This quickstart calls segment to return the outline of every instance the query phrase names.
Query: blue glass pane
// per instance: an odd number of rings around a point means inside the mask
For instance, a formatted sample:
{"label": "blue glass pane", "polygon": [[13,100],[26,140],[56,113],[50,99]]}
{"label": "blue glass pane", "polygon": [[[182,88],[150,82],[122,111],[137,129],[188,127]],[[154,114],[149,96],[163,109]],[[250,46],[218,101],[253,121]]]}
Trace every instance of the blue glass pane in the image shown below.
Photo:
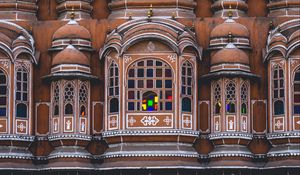
{"label": "blue glass pane", "polygon": [[162,88],[162,80],[156,80],[156,88]]}
{"label": "blue glass pane", "polygon": [[144,77],[144,69],[138,69],[138,77]]}
{"label": "blue glass pane", "polygon": [[[295,81],[300,81],[300,72],[297,72],[295,75]],[[298,69],[298,71],[299,71],[299,70]]]}
{"label": "blue glass pane", "polygon": [[276,101],[274,104],[274,109],[275,115],[280,115],[284,114],[284,106],[283,101]]}
{"label": "blue glass pane", "polygon": [[128,110],[131,110],[129,111],[134,110],[134,102],[129,102],[128,105]]}
{"label": "blue glass pane", "polygon": [[1,74],[1,70],[0,73],[0,84],[6,84],[6,79],[5,75]]}
{"label": "blue glass pane", "polygon": [[188,98],[183,98],[182,101],[182,111],[185,112],[191,112],[191,100]]}
{"label": "blue glass pane", "polygon": [[0,86],[0,95],[5,95],[6,94],[6,90],[7,90],[6,86]]}
{"label": "blue glass pane", "polygon": [[165,88],[172,88],[172,81],[170,80],[165,80]]}
{"label": "blue glass pane", "polygon": [[25,104],[21,103],[22,104],[18,104],[17,107],[17,117],[23,118],[27,118],[27,106]]}
{"label": "blue glass pane", "polygon": [[147,69],[147,77],[153,77],[153,69]]}
{"label": "blue glass pane", "polygon": [[188,95],[191,95],[191,87],[186,88],[188,89]]}
{"label": "blue glass pane", "polygon": [[135,88],[135,81],[133,80],[128,80],[128,88]]}
{"label": "blue glass pane", "polygon": [[182,94],[186,94],[186,87],[182,86]]}
{"label": "blue glass pane", "polygon": [[300,105],[295,105],[294,108],[294,114],[300,114]]}
{"label": "blue glass pane", "polygon": [[1,107],[0,110],[0,116],[6,116],[6,108]]}
{"label": "blue glass pane", "polygon": [[17,100],[21,100],[21,93],[19,92],[16,93],[16,98]]}
{"label": "blue glass pane", "polygon": [[172,110],[172,102],[166,102],[166,110]]}
{"label": "blue glass pane", "polygon": [[160,61],[156,61],[156,66],[162,66],[162,62]]}

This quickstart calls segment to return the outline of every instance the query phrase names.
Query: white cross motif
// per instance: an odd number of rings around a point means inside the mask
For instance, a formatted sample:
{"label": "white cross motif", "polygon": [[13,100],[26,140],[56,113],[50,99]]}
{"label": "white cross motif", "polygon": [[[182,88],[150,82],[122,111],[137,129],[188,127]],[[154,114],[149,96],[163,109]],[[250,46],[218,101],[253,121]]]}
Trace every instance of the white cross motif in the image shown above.
{"label": "white cross motif", "polygon": [[168,117],[170,116],[166,116],[166,117],[163,121],[163,122],[167,123],[165,124],[169,126],[172,122],[172,119],[170,118]]}
{"label": "white cross motif", "polygon": [[25,131],[23,130],[26,129],[26,126],[22,123],[21,123],[16,127],[19,128],[21,132]]}
{"label": "white cross motif", "polygon": [[66,125],[67,125],[66,129],[69,130],[71,129],[71,121],[69,120],[67,120]]}
{"label": "white cross motif", "polygon": [[128,121],[130,125],[130,126],[134,126],[132,125],[137,121],[131,116],[129,120]]}
{"label": "white cross motif", "polygon": [[219,131],[219,125],[220,127],[219,121],[216,121],[215,126],[215,130],[218,131]]}
{"label": "white cross motif", "polygon": [[4,125],[0,124],[0,128],[4,127],[2,126]]}
{"label": "white cross motif", "polygon": [[233,126],[234,123],[231,119],[229,122],[229,130],[233,130],[234,129]]}
{"label": "white cross motif", "polygon": [[280,127],[283,126],[283,122],[282,124],[280,120],[277,120],[277,121],[275,125],[276,128],[278,129],[282,128]]}
{"label": "white cross motif", "polygon": [[117,119],[116,121],[115,117],[112,117],[109,123],[110,123],[112,127],[115,127],[117,123]]}
{"label": "white cross motif", "polygon": [[183,121],[184,124],[187,128],[192,122],[189,117],[186,117]]}

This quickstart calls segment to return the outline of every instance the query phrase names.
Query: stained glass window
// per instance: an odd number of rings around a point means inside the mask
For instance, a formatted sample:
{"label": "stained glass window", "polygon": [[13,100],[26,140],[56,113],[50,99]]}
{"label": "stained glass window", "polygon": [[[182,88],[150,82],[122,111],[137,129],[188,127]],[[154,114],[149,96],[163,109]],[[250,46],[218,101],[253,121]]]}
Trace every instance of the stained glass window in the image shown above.
{"label": "stained glass window", "polygon": [[[119,70],[117,64],[113,61],[110,66],[109,69],[110,71],[108,81],[109,79],[108,88],[109,106],[109,112],[111,113],[115,113],[119,112],[119,99],[118,101],[119,93]],[[134,81],[129,81],[128,84],[128,88],[134,89],[136,86]],[[134,77],[135,75],[135,71],[133,70],[134,71],[130,71],[129,74],[130,77]]]}
{"label": "stained glass window", "polygon": [[16,117],[25,118],[29,117],[28,116],[28,107],[29,99],[28,95],[29,93],[28,88],[29,84],[28,82],[29,76],[27,70],[23,67],[21,67],[16,70],[16,91]]}
{"label": "stained glass window", "polygon": [[130,111],[169,111],[173,109],[173,88],[174,90],[172,70],[169,65],[160,60],[152,59],[145,59],[134,63],[129,67],[127,78],[127,94],[126,92],[128,102],[127,103],[127,110]]}
{"label": "stained glass window", "polygon": [[7,89],[8,91],[7,86],[7,81],[6,76],[2,70],[0,68],[0,117],[6,117],[7,115],[7,93],[8,95]]}
{"label": "stained glass window", "polygon": [[221,111],[221,89],[219,83],[216,83],[213,90],[214,91],[213,95],[214,101],[213,99],[214,105],[214,114],[219,115]]}
{"label": "stained glass window", "polygon": [[53,85],[54,90],[53,91],[53,102],[54,110],[53,112],[54,116],[59,116],[59,113],[60,109],[59,111],[60,96],[60,91],[59,82],[54,82]]}
{"label": "stained glass window", "polygon": [[157,111],[158,109],[158,98],[157,94],[151,91],[150,91],[148,92],[147,92],[143,94],[142,105],[142,110],[145,111]]}
{"label": "stained glass window", "polygon": [[241,99],[241,114],[246,115],[248,112],[248,87],[246,83],[243,83],[241,87],[241,93],[240,91],[241,95],[240,93],[241,97],[240,97]]}
{"label": "stained glass window", "polygon": [[293,103],[294,109],[294,114],[300,114],[300,68],[297,68],[299,69],[295,72],[294,83],[294,105]]}
{"label": "stained glass window", "polygon": [[73,85],[71,83],[67,83],[65,86],[64,91],[64,114],[67,115],[73,115],[73,110],[75,94],[74,93],[75,89]]}
{"label": "stained glass window", "polygon": [[230,113],[232,114],[236,112],[236,86],[234,82],[232,81],[231,81],[226,84],[226,112],[226,113]]}
{"label": "stained glass window", "polygon": [[284,74],[283,70],[280,66],[276,65],[274,68],[273,73],[273,99],[274,107],[273,105],[274,111],[274,115],[283,115],[284,113],[284,100],[285,96],[284,91]]}
{"label": "stained glass window", "polygon": [[88,96],[89,92],[87,84],[87,82],[82,82],[79,89],[79,106],[81,106],[80,109],[80,115],[81,117],[85,117],[87,116],[87,112],[86,109],[88,105]]}
{"label": "stained glass window", "polygon": [[182,64],[181,77],[181,87],[182,105],[182,111],[185,112],[190,112],[192,111],[192,107],[191,103],[192,99],[192,94],[193,78],[192,74],[193,70],[192,64],[187,61],[186,61]]}

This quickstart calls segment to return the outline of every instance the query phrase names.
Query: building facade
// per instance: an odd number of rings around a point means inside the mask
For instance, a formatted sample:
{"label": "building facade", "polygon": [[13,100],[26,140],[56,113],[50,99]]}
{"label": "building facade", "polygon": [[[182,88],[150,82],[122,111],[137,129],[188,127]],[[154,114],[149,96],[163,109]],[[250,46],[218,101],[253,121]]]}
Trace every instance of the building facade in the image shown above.
{"label": "building facade", "polygon": [[0,0],[0,174],[52,174],[160,175],[299,175],[300,169],[300,0],[294,0],[33,0]]}

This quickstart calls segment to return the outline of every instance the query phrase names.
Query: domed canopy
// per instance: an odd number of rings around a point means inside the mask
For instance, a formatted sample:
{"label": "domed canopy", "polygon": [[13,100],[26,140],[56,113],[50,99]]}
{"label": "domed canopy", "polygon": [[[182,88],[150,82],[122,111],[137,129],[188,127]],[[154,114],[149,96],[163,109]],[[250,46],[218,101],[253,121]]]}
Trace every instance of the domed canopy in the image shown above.
{"label": "domed canopy", "polygon": [[225,22],[215,27],[212,31],[210,37],[212,38],[227,37],[229,33],[231,33],[233,37],[238,37],[249,38],[249,32],[247,28],[244,25],[237,23],[232,19],[226,19]]}
{"label": "domed canopy", "polygon": [[234,45],[231,43],[229,43],[225,48],[219,51],[212,56],[211,61],[211,65],[213,65],[225,63],[237,63],[249,65],[249,58],[247,54],[243,51],[239,49]]}
{"label": "domed canopy", "polygon": [[60,52],[53,58],[52,62],[52,66],[54,66],[62,64],[76,64],[88,66],[90,65],[89,60],[83,53],[78,50],[73,46],[72,45],[68,45],[64,50]]}
{"label": "domed canopy", "polygon": [[91,38],[90,32],[84,27],[80,25],[74,20],[70,20],[67,24],[63,26],[56,31],[53,36],[53,40],[64,39],[81,39],[90,40]]}

